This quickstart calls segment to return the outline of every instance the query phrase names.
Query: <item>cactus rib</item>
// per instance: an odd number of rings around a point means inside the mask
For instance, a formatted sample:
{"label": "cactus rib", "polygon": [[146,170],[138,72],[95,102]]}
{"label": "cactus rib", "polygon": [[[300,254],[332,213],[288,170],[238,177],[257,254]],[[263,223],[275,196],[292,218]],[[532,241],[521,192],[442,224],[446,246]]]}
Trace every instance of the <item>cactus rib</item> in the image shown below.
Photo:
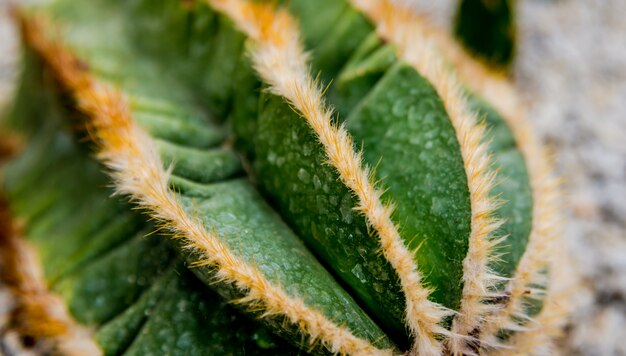
{"label": "cactus rib", "polygon": [[[466,85],[476,94],[488,100],[501,115],[511,129],[520,150],[528,166],[532,196],[534,202],[532,227],[527,248],[512,277],[505,287],[506,296],[503,304],[483,320],[478,336],[483,346],[504,347],[507,351],[512,344],[530,352],[550,343],[551,338],[557,337],[564,318],[568,313],[569,305],[566,298],[571,287],[572,277],[561,273],[564,267],[549,258],[558,252],[556,246],[561,237],[558,230],[559,220],[558,211],[559,183],[551,168],[544,150],[531,133],[530,125],[525,121],[525,113],[519,101],[516,91],[502,74],[487,67],[480,61],[471,57],[444,31],[428,22],[423,16],[416,15],[413,25],[420,28],[420,32],[436,47],[450,64],[446,69],[454,71],[462,81]],[[527,303],[529,291],[532,299],[546,298],[542,302],[551,306],[545,307],[533,321],[538,327],[528,329],[520,326],[518,321],[533,319],[529,314]],[[504,346],[497,335],[504,330],[518,331]],[[546,279],[545,272],[546,267],[551,272]],[[546,290],[540,292],[537,286]],[[407,8],[407,12],[415,11]]]}
{"label": "cactus rib", "polygon": [[[470,56],[442,30],[422,19],[415,22],[433,41],[448,61],[452,63],[451,67],[471,90],[489,101],[502,116],[509,126],[528,167],[534,204],[531,230],[527,249],[506,288],[506,303],[486,319],[481,329],[481,337],[487,344],[498,345],[497,335],[502,329],[515,330],[521,333],[536,333],[541,327],[529,330],[521,330],[516,319],[530,319],[525,301],[530,290],[545,295],[544,303],[558,303],[566,303],[566,298],[556,298],[551,295],[554,285],[561,282],[553,276],[564,268],[549,260],[551,256],[558,253],[556,246],[561,238],[559,234],[559,181],[555,177],[546,153],[532,133],[530,125],[525,119],[526,114],[515,90],[503,75],[486,67],[483,63]],[[541,326],[544,312],[550,312],[550,308],[544,308],[534,322]],[[546,289],[543,293],[530,286],[540,286]],[[544,275],[546,267],[551,271],[548,279]],[[554,312],[561,315],[567,315],[566,310]],[[571,279],[571,276],[560,276],[560,279]],[[566,305],[554,309],[567,309]],[[547,318],[543,320],[556,320],[560,318]],[[524,338],[522,334],[513,339]],[[568,286],[569,281],[560,281]],[[534,295],[536,299],[541,295]]]}
{"label": "cactus rib", "polygon": [[507,348],[495,350],[494,355],[548,355],[557,353],[555,349],[555,340],[564,335],[564,329],[573,305],[570,301],[573,290],[573,279],[569,270],[559,267],[571,263],[561,249],[554,249],[551,256],[550,267],[550,273],[543,302],[543,307],[540,313],[534,317],[531,326],[512,335],[507,342]]}
{"label": "cactus rib", "polygon": [[241,30],[248,31],[251,38],[259,35],[252,53],[254,65],[263,79],[270,84],[272,92],[287,99],[304,117],[315,132],[326,152],[330,165],[334,167],[347,187],[351,189],[358,198],[359,202],[355,209],[362,212],[379,237],[382,252],[398,274],[407,302],[406,312],[408,325],[415,337],[416,351],[424,355],[438,354],[441,347],[436,335],[447,335],[448,331],[439,324],[442,318],[450,313],[441,306],[428,300],[429,291],[420,283],[421,275],[411,253],[402,241],[397,228],[391,220],[391,207],[382,203],[380,197],[382,193],[370,182],[370,172],[368,167],[363,167],[361,155],[354,151],[352,139],[345,128],[331,124],[332,111],[325,105],[318,85],[311,77],[306,64],[306,59],[299,43],[298,32],[292,21],[285,12],[280,12],[272,22],[266,13],[258,14],[244,6],[244,2],[234,0],[230,1],[214,1],[223,12],[236,20]]}
{"label": "cactus rib", "polygon": [[21,335],[25,335],[43,339],[42,349],[66,355],[99,355],[100,351],[98,346],[92,341],[89,330],[76,323],[69,314],[63,300],[56,294],[48,290],[41,266],[36,252],[22,237],[17,222],[12,219],[8,202],[0,195],[0,269],[3,271],[1,281],[3,285],[14,298],[14,305],[9,307],[8,312],[14,314],[10,318],[17,321],[14,325],[10,325]]}
{"label": "cactus rib", "polygon": [[431,82],[442,99],[457,134],[468,178],[468,187],[470,191],[472,216],[468,255],[464,261],[464,285],[460,311],[455,317],[449,346],[454,354],[472,352],[468,348],[477,342],[472,335],[487,313],[493,310],[494,306],[484,302],[501,296],[495,289],[495,285],[503,279],[490,270],[489,265],[496,257],[496,246],[504,239],[491,236],[502,222],[492,216],[497,206],[496,201],[488,195],[494,185],[495,173],[488,171],[491,167],[491,159],[486,146],[481,140],[485,131],[484,126],[477,123],[477,118],[468,107],[462,91],[462,87],[456,76],[445,69],[445,63],[438,54],[433,44],[418,24],[420,20],[415,13],[405,6],[387,0],[373,1],[353,0],[354,4],[375,22],[379,35],[397,46],[400,57],[410,64]]}

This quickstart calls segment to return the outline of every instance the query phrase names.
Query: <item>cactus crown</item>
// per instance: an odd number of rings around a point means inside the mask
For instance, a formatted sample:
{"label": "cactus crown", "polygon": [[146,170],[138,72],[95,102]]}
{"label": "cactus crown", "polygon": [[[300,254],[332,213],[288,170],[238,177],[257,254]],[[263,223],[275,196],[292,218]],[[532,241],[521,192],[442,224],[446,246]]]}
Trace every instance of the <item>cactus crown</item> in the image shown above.
{"label": "cactus crown", "polygon": [[[393,354],[408,351],[423,355],[548,351],[567,314],[565,268],[554,247],[558,239],[555,183],[542,151],[523,121],[523,112],[506,80],[469,58],[445,33],[434,27],[405,3],[389,0],[293,0],[286,5],[250,0],[83,2],[59,0],[44,8],[16,12],[26,47],[23,82],[8,123],[29,138],[26,150],[5,169],[4,185],[12,214],[25,220],[27,243],[14,231],[1,239],[10,247],[0,249],[7,256],[39,253],[44,274],[36,284],[36,298],[27,298],[29,276],[3,282],[13,288],[24,313],[17,320],[61,325],[52,332],[30,331],[66,353],[227,352],[270,353],[293,353],[294,345],[312,353]],[[38,266],[36,256],[23,263],[14,258],[3,259],[14,272]],[[107,172],[119,197],[108,198],[102,170]],[[55,316],[49,305],[66,304],[70,312]],[[257,320],[249,322],[220,298]],[[161,237],[140,238],[155,228]],[[104,307],[91,299],[97,295],[104,299]],[[90,213],[72,218],[81,207]],[[91,337],[84,325],[98,330]],[[92,151],[103,168],[88,156]],[[75,137],[89,137],[86,145]]]}

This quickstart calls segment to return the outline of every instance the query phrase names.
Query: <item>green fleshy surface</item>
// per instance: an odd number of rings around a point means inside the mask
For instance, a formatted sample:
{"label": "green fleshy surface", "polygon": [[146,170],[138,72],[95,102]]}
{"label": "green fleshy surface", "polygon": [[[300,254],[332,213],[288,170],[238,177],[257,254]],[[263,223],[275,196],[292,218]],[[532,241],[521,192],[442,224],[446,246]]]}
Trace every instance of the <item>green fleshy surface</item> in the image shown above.
{"label": "green fleshy surface", "polygon": [[390,45],[381,45],[383,44],[373,32],[362,44],[342,70],[333,89],[331,99],[336,106],[340,117],[347,117],[350,113],[363,99],[368,94],[371,89],[397,61],[394,47]]}
{"label": "green fleshy surface", "polygon": [[233,311],[219,296],[208,290],[196,278],[183,268],[179,267],[166,274],[158,304],[151,309],[149,318],[145,321],[135,339],[125,352],[124,355],[154,355],[158,354],[173,355],[292,355],[299,353],[295,350],[291,350],[282,343],[267,335],[266,331],[246,318]]}
{"label": "green fleshy surface", "polygon": [[235,83],[235,89],[233,95],[233,108],[229,115],[229,121],[235,144],[239,151],[243,153],[248,159],[253,159],[255,150],[255,139],[257,130],[259,97],[261,89],[261,84],[254,70],[251,66],[250,59],[247,53],[242,53],[239,59],[239,67],[241,68],[236,74],[234,78]]}
{"label": "green fleshy surface", "polygon": [[[470,106],[486,124],[487,130],[484,141],[489,143],[489,150],[493,157],[494,167],[498,173],[497,179],[498,183],[491,191],[491,196],[504,202],[495,213],[496,217],[504,219],[504,224],[493,236],[509,236],[506,240],[498,246],[498,253],[502,254],[502,259],[491,266],[500,274],[507,277],[511,276],[525,250],[532,225],[532,197],[526,164],[513,137],[511,130],[501,116],[490,105],[470,93],[468,94]],[[384,44],[374,36],[370,36],[356,52],[340,74],[336,86],[332,89],[331,101],[337,105],[340,118],[349,115],[359,100],[367,95],[369,89],[378,83],[396,60],[392,46]],[[379,162],[375,157],[369,162],[374,165]]]}
{"label": "green fleshy surface", "polygon": [[225,134],[218,128],[207,128],[206,125],[180,120],[173,120],[166,115],[147,112],[142,112],[137,109],[133,119],[155,138],[170,142],[174,144],[184,145],[199,149],[204,149],[213,147],[223,142],[225,138]]}
{"label": "green fleshy surface", "polygon": [[485,102],[475,97],[470,97],[470,105],[484,118],[488,131],[485,137],[485,141],[490,143],[489,147],[494,161],[494,167],[498,172],[498,182],[490,194],[505,202],[495,211],[495,216],[504,220],[504,224],[496,232],[496,236],[509,236],[506,240],[498,246],[498,252],[504,255],[501,260],[492,267],[501,275],[507,277],[512,277],[516,267],[525,252],[532,226],[532,208],[533,202],[529,176],[525,160],[518,148],[511,130],[501,116]]}
{"label": "green fleshy surface", "polygon": [[153,280],[159,276],[167,266],[167,261],[172,260],[173,254],[165,240],[160,236],[145,237],[150,230],[146,229],[130,239],[125,243],[114,250],[99,258],[93,260],[82,269],[68,276],[55,286],[54,290],[60,294],[66,302],[70,311],[80,323],[87,325],[101,325],[123,312],[127,306],[133,304],[143,291],[152,284]]}
{"label": "green fleshy surface", "polygon": [[[168,271],[155,279],[149,289],[145,289],[133,304],[127,304],[127,308],[112,319],[100,326],[94,336],[95,341],[99,344],[104,354],[108,356],[119,355],[123,354],[133,342],[148,318],[150,317],[155,307],[161,299],[170,280],[172,272]],[[159,261],[164,267],[167,266],[167,261]],[[167,268],[171,269],[172,265]]]}
{"label": "green fleshy surface", "polygon": [[365,19],[364,15],[356,12],[351,8],[347,8],[332,27],[330,34],[320,43],[313,48],[314,55],[311,61],[314,75],[319,74],[324,84],[328,84],[335,78],[337,74],[354,51],[358,48],[361,43],[373,30],[372,25]]}
{"label": "green fleshy surface", "polygon": [[467,253],[471,211],[469,193],[460,147],[456,138],[456,133],[434,88],[410,66],[400,63],[391,68],[354,110],[346,120],[347,126],[355,141],[363,143],[363,159],[369,166],[376,167],[375,174],[385,192],[382,199],[391,201],[396,207],[391,219],[400,227],[400,234],[409,250],[416,250],[415,259],[423,274],[425,284],[434,288],[431,298],[451,309],[458,309],[461,297],[463,269],[462,263]]}
{"label": "green fleshy surface", "polygon": [[156,145],[159,149],[163,162],[166,167],[172,166],[172,173],[185,178],[202,183],[208,183],[220,181],[243,174],[243,170],[237,154],[233,150],[218,148],[210,150],[199,150],[195,148],[180,146],[164,141],[155,141]]}
{"label": "green fleshy surface", "polygon": [[[280,1],[287,4],[290,12],[298,18],[303,38],[308,48],[314,48],[320,45],[327,38],[333,34],[334,27],[338,24],[342,16],[348,8],[347,2],[343,0],[319,0],[315,1],[303,0],[284,0]],[[310,15],[315,13],[315,17]],[[268,2],[268,0],[262,0]]]}
{"label": "green fleshy surface", "polygon": [[[195,212],[202,220],[208,230],[217,232],[235,255],[254,265],[272,282],[283,287],[289,295],[301,297],[307,305],[321,312],[339,325],[345,325],[357,335],[373,342],[380,347],[391,347],[385,336],[363,311],[355,307],[356,303],[328,274],[288,227],[281,221],[279,216],[267,205],[251,185],[244,179],[210,185],[195,185],[194,190],[188,189],[180,195],[180,200],[188,213]],[[212,274],[208,271],[200,276],[210,284]]]}
{"label": "green fleshy surface", "polygon": [[255,171],[262,189],[269,197],[289,224],[326,263],[338,275],[353,289],[356,294],[393,334],[400,336],[403,330],[404,299],[394,270],[380,253],[378,240],[368,232],[364,217],[353,209],[357,202],[352,193],[341,181],[335,169],[324,163],[326,159],[323,149],[306,121],[292,110],[281,98],[266,95],[263,100],[258,129]]}
{"label": "green fleshy surface", "polygon": [[160,1],[130,0],[120,5],[127,16],[126,21],[132,23],[126,31],[134,46],[166,66],[169,75],[182,79],[189,90],[194,91],[196,103],[212,114],[216,120],[223,120],[231,108],[232,94],[234,87],[232,79],[239,70],[236,60],[243,50],[244,35],[235,30],[230,20],[216,14],[202,1],[193,1],[183,7],[179,1],[172,0]]}

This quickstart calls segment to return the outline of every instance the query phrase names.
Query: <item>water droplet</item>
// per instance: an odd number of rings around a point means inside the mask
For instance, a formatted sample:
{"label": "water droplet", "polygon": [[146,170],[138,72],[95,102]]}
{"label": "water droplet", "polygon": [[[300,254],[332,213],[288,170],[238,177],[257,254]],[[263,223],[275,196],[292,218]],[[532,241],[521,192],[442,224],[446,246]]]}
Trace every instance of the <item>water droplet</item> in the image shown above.
{"label": "water droplet", "polygon": [[384,288],[382,284],[378,282],[374,282],[373,285],[374,290],[378,293],[382,293],[384,290]]}
{"label": "water droplet", "polygon": [[224,222],[225,223],[229,222],[233,222],[237,220],[237,216],[232,213],[225,212],[220,214],[220,220]]}
{"label": "water droplet", "polygon": [[445,214],[447,207],[447,203],[445,198],[435,197],[433,197],[431,203],[431,209],[430,209],[432,214],[438,216]]}
{"label": "water droplet", "polygon": [[352,200],[350,194],[351,193],[346,193],[342,199],[340,207],[340,211],[342,215],[342,219],[345,223],[349,224],[352,223],[353,219],[353,209]]}
{"label": "water droplet", "polygon": [[274,164],[275,164],[277,156],[275,152],[271,151],[269,151],[268,154],[267,159],[269,163]]}
{"label": "water droplet", "polygon": [[298,177],[303,183],[308,184],[310,181],[310,175],[305,169],[301,168],[298,172],[297,175]]}
{"label": "water droplet", "polygon": [[353,275],[357,277],[363,284],[367,283],[367,279],[364,273],[363,272],[362,266],[359,264],[358,264],[354,266],[351,271]]}
{"label": "water droplet", "polygon": [[311,145],[307,144],[305,145],[304,145],[302,149],[303,151],[303,155],[305,156],[309,156],[311,154],[312,150]]}
{"label": "water droplet", "polygon": [[410,105],[410,99],[404,98],[400,98],[395,101],[392,108],[392,114],[396,116],[405,116],[407,113],[408,109]]}
{"label": "water droplet", "polygon": [[313,178],[313,182],[315,189],[320,189],[321,187],[321,183],[320,178],[316,175],[314,175]]}

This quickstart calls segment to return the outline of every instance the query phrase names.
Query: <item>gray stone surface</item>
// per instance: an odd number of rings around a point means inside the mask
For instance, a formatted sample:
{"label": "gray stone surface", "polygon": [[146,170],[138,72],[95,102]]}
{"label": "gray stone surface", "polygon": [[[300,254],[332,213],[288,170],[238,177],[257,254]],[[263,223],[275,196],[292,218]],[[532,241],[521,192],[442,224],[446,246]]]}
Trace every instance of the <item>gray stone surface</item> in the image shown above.
{"label": "gray stone surface", "polygon": [[555,153],[556,166],[563,177],[568,205],[566,233],[570,249],[583,276],[583,288],[580,293],[583,304],[576,314],[568,341],[569,349],[585,355],[626,355],[626,20],[626,3],[622,0],[580,0],[546,1],[534,0],[520,2],[521,47],[516,70],[516,79],[530,109],[529,117],[544,140]]}
{"label": "gray stone surface", "polygon": [[[569,249],[583,278],[583,285],[577,293],[582,306],[575,313],[571,329],[562,350],[564,354],[605,355],[626,355],[626,0],[521,0],[519,5],[520,48],[514,74],[515,80],[529,108],[529,117],[543,141],[553,150],[557,169],[564,178],[567,206],[565,232]],[[7,0],[0,0],[0,106],[9,100],[18,68],[17,42],[4,8]],[[412,0],[419,7],[428,10],[440,25],[448,25],[453,0]]]}

